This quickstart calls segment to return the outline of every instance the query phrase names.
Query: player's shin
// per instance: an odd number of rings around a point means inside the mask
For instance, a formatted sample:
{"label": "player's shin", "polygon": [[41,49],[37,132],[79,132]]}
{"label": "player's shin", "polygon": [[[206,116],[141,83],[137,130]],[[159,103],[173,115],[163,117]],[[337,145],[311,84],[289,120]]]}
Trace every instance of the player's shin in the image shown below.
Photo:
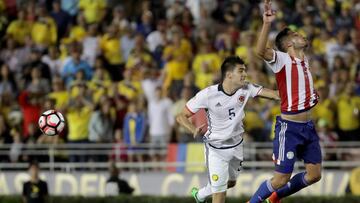
{"label": "player's shin", "polygon": [[271,180],[265,180],[260,186],[256,192],[252,197],[249,202],[252,203],[261,203],[263,201],[272,194],[273,191],[274,193],[274,189],[271,184]]}
{"label": "player's shin", "polygon": [[303,188],[308,187],[306,186],[311,185],[306,181],[305,176],[306,172],[302,172],[293,176],[289,182],[284,186],[277,190],[276,191],[278,197],[281,198],[286,197],[290,195],[295,193]]}

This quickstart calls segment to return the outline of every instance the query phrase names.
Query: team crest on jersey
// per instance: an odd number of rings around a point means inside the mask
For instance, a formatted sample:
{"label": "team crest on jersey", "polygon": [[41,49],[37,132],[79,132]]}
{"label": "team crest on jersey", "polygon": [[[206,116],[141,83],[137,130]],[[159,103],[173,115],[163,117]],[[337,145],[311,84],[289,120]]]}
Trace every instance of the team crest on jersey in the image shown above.
{"label": "team crest on jersey", "polygon": [[245,95],[240,95],[239,99],[240,103],[243,103],[245,100]]}
{"label": "team crest on jersey", "polygon": [[212,180],[216,182],[216,180],[217,182],[219,178],[218,175],[214,174],[212,176]]}

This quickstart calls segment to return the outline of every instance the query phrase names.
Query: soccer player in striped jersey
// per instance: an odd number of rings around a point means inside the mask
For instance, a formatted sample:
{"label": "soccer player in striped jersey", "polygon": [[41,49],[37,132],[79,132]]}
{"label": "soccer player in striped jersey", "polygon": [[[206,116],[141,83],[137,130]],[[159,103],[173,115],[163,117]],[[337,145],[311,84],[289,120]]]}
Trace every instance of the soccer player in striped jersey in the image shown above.
{"label": "soccer player in striped jersey", "polygon": [[277,91],[271,90],[255,84],[250,83],[245,80],[247,76],[246,69],[243,60],[236,56],[231,56],[226,58],[221,66],[221,70],[222,80],[220,84],[213,85],[206,88],[197,93],[198,94],[187,102],[186,106],[177,118],[179,123],[193,133],[194,137],[200,135],[202,126],[196,127],[188,120],[192,115],[201,109],[206,109],[208,127],[203,139],[205,143],[205,154],[209,180],[207,185],[199,190],[195,187],[191,192],[197,203],[206,202],[206,198],[212,194],[212,203],[224,203],[227,189],[235,186],[237,177],[241,169],[241,164],[243,160],[243,136],[244,130],[242,121],[245,115],[244,110],[245,105],[250,97],[255,97],[257,96],[266,98],[279,100],[280,99]]}
{"label": "soccer player in striped jersey", "polygon": [[[275,129],[275,137],[273,143],[273,160],[275,164],[275,172],[272,178],[263,182],[250,200],[250,203],[255,203],[265,201],[273,203],[278,203],[281,199],[294,193],[320,180],[321,178],[321,165],[322,159],[318,136],[316,132],[314,123],[311,120],[311,108],[315,106],[319,97],[314,89],[314,87],[308,60],[303,52],[308,47],[308,42],[306,38],[288,28],[283,29],[276,37],[275,42],[278,51],[266,47],[271,24],[275,19],[275,13],[271,8],[271,0],[265,0],[262,29],[257,44],[257,52],[260,57],[264,59],[267,65],[275,74],[281,100],[281,116],[277,117]],[[304,161],[306,171],[298,173],[291,178],[296,158],[301,159]]]}

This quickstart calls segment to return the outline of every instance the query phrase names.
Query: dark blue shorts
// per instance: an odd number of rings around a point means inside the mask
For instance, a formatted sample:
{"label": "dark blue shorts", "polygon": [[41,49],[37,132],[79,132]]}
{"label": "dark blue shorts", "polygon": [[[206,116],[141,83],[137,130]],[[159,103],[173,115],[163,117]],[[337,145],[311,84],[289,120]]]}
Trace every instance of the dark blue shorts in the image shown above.
{"label": "dark blue shorts", "polygon": [[305,123],[301,123],[285,120],[278,116],[276,119],[275,133],[275,137],[273,141],[273,158],[275,165],[275,171],[282,173],[292,173],[296,159],[304,160],[304,163],[309,163],[316,164],[322,162],[322,158],[321,151],[319,143],[319,138],[316,132],[314,123],[311,121]]}

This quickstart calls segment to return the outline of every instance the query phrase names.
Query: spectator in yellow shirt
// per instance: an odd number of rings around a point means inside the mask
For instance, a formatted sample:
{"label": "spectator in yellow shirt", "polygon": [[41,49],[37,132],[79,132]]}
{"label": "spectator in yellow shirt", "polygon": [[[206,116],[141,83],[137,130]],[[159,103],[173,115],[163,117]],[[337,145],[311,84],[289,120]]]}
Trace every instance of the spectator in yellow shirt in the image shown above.
{"label": "spectator in yellow shirt", "polygon": [[71,26],[69,36],[69,40],[71,41],[82,42],[84,38],[85,38],[87,34],[86,29],[86,23],[85,18],[83,13],[79,13],[77,16],[76,20],[76,24]]}
{"label": "spectator in yellow shirt", "polygon": [[11,37],[20,45],[24,45],[25,41],[25,37],[29,35],[31,32],[31,23],[30,25],[27,21],[26,23],[26,14],[25,10],[19,10],[17,16],[17,20],[12,21],[8,27],[6,31],[6,34]]}
{"label": "spectator in yellow shirt", "polygon": [[221,65],[221,60],[219,56],[218,56],[216,52],[212,52],[211,48],[211,44],[207,42],[206,42],[199,44],[199,51],[196,55],[193,62],[192,67],[195,77],[195,85],[200,89],[204,89],[204,88],[213,84],[214,78],[214,77],[218,71]]}
{"label": "spectator in yellow shirt", "polygon": [[124,79],[118,83],[117,88],[117,94],[124,96],[128,100],[132,100],[136,98],[142,93],[141,86],[140,82],[132,80],[132,70],[126,69],[124,72]]}
{"label": "spectator in yellow shirt", "polygon": [[138,33],[135,37],[135,45],[132,51],[131,51],[125,66],[127,70],[128,69],[131,69],[136,70],[132,73],[136,74],[133,77],[134,80],[138,80],[140,79],[142,70],[153,67],[154,63],[152,56],[149,51],[145,48],[145,43],[143,35],[139,34]]}
{"label": "spectator in yellow shirt", "polygon": [[314,119],[318,121],[319,120],[321,119],[325,121],[330,129],[334,129],[335,127],[335,118],[336,106],[333,100],[328,97],[329,90],[325,87],[325,83],[319,87],[317,89],[319,96],[319,100],[318,104],[314,107],[313,113]]}
{"label": "spectator in yellow shirt", "polygon": [[109,72],[112,78],[112,80],[117,81],[121,80],[122,76],[122,72],[124,67],[124,63],[121,50],[121,45],[118,30],[118,26],[114,24],[108,25],[107,32],[101,37],[100,42],[100,48],[106,60],[109,65]]}
{"label": "spectator in yellow shirt", "polygon": [[171,43],[165,47],[162,58],[165,62],[165,74],[166,74],[164,83],[163,87],[163,91],[167,92],[167,91],[171,92],[175,95],[180,95],[182,83],[184,77],[188,71],[191,58],[192,54],[192,50],[190,42],[184,38],[182,34],[180,29],[177,28],[172,31]]}
{"label": "spectator in yellow shirt", "polygon": [[78,6],[80,10],[83,10],[85,17],[87,23],[97,23],[101,22],[105,15],[106,1],[102,0],[80,0]]}
{"label": "spectator in yellow shirt", "polygon": [[354,90],[355,86],[353,82],[348,82],[346,85],[345,90],[342,95],[338,98],[337,109],[338,119],[339,137],[340,141],[360,141],[360,135],[359,131],[360,127],[360,97],[354,94]]}
{"label": "spectator in yellow shirt", "polygon": [[33,40],[36,45],[42,48],[45,48],[52,44],[55,44],[57,40],[57,29],[55,21],[49,16],[45,7],[41,6],[37,8],[38,19],[37,17],[37,19],[33,25],[32,29],[31,34]]}

